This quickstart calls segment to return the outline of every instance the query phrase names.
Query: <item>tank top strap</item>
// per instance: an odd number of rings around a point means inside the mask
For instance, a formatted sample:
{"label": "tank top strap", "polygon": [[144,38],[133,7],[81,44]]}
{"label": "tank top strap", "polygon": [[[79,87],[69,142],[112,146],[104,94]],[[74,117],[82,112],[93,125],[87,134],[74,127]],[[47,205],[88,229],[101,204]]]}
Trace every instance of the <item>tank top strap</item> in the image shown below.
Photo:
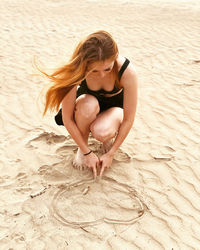
{"label": "tank top strap", "polygon": [[126,58],[125,62],[123,64],[120,69],[119,74],[118,72],[119,81],[121,79],[122,75],[126,69],[130,62],[127,58]]}

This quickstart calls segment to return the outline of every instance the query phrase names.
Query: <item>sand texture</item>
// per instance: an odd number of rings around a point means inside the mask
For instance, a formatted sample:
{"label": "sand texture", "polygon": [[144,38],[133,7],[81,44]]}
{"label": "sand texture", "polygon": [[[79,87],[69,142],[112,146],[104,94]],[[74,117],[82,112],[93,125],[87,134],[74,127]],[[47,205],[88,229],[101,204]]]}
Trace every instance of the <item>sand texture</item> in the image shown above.
{"label": "sand texture", "polygon": [[[200,72],[200,1],[169,0],[127,1],[123,0],[97,1],[42,0],[28,1],[1,0],[0,9],[0,44],[1,48],[0,57],[1,64],[0,87],[0,250],[51,250],[58,249],[133,250],[196,250],[200,249]],[[54,121],[54,114],[49,113],[42,119],[42,103],[39,98],[41,91],[48,83],[47,79],[37,75],[33,63],[34,56],[38,60],[41,67],[47,71],[59,66],[67,61],[79,39],[99,29],[104,29],[110,32],[118,43],[120,54],[130,59],[135,66],[139,76],[139,101],[135,123],[130,133],[116,155],[111,168],[106,171],[103,179],[92,181],[92,174],[89,170],[79,171],[72,167],[72,161],[77,149],[76,145],[70,137],[64,127],[57,127]],[[90,148],[99,153],[100,144],[90,137]]]}

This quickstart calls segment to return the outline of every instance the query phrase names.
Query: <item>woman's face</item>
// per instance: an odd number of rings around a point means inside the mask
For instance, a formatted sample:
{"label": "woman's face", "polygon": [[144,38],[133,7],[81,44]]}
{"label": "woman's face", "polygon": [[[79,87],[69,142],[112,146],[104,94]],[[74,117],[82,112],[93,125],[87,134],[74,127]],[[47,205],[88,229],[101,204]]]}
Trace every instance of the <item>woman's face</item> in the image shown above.
{"label": "woman's face", "polygon": [[92,63],[88,66],[88,71],[92,71],[88,74],[93,77],[93,76],[99,78],[103,78],[112,71],[114,64],[115,61],[108,59],[104,61],[100,61]]}

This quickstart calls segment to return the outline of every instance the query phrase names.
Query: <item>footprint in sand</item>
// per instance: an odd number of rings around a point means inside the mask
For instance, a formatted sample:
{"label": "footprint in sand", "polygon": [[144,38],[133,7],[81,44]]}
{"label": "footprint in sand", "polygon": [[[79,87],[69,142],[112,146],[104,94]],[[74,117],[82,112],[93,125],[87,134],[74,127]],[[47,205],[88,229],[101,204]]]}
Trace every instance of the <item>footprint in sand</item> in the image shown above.
{"label": "footprint in sand", "polygon": [[37,148],[41,146],[41,142],[42,142],[49,145],[55,144],[62,143],[66,140],[69,139],[68,137],[60,135],[56,135],[56,134],[52,132],[51,133],[45,132],[43,132],[38,135],[34,136],[31,136],[31,137],[26,144],[26,147],[32,147]]}

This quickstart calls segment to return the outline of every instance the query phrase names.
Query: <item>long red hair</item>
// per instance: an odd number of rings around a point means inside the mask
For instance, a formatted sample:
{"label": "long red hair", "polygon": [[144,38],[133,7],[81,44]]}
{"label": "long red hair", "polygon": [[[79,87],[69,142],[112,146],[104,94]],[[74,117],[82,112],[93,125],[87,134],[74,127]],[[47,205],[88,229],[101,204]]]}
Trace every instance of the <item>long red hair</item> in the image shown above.
{"label": "long red hair", "polygon": [[118,55],[118,48],[116,43],[112,37],[108,32],[102,30],[96,32],[89,35],[78,44],[73,53],[71,58],[67,64],[57,69],[54,73],[50,74],[40,71],[43,73],[53,82],[53,85],[47,90],[46,95],[46,99],[44,111],[43,115],[45,115],[48,109],[53,110],[59,110],[59,107],[62,101],[65,96],[75,85],[80,85],[81,81],[85,79],[88,65],[95,62],[102,61],[109,59],[115,61],[113,69],[114,74],[116,74],[116,83],[119,87],[118,72],[118,68],[117,64],[116,59]]}

